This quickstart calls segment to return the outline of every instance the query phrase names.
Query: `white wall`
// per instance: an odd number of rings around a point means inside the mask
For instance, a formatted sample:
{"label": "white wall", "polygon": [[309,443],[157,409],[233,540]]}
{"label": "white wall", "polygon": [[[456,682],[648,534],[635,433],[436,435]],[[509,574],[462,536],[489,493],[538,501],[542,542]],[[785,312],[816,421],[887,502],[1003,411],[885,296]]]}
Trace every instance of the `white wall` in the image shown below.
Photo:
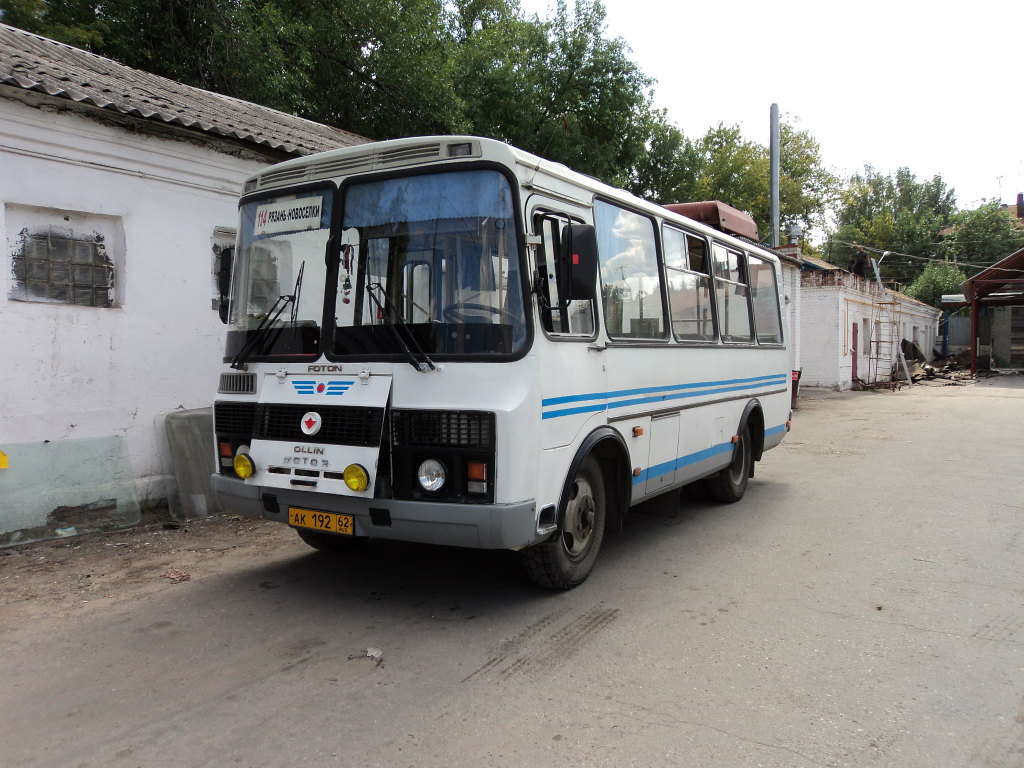
{"label": "white wall", "polygon": [[[843,390],[850,388],[853,382],[853,323],[858,324],[857,353],[857,377],[866,382],[888,377],[889,370],[879,371],[869,362],[870,354],[865,352],[864,327],[874,339],[874,322],[881,319],[883,326],[894,313],[899,327],[897,335],[912,340],[914,326],[918,328],[918,343],[929,356],[935,344],[937,322],[940,310],[911,300],[899,294],[889,293],[884,299],[895,304],[877,304],[881,294],[875,284],[843,271],[804,273],[801,289],[801,351],[804,369],[801,381],[803,385]],[[895,337],[891,354],[895,362],[895,346],[901,340]]]}
{"label": "white wall", "polygon": [[800,309],[802,334],[801,341],[801,355],[803,368],[801,386],[838,388],[841,382],[840,371],[844,351],[842,341],[842,306],[840,289],[835,287],[817,287],[810,289],[805,285],[801,289]]}
{"label": "white wall", "polygon": [[[45,111],[4,99],[0,104],[0,312],[3,331],[3,363],[0,367],[0,450],[8,454],[9,469],[0,469],[0,533],[42,525],[52,507],[85,498],[72,487],[103,482],[104,473],[126,472],[141,502],[166,496],[170,465],[163,439],[163,418],[169,411],[207,406],[214,400],[225,332],[211,303],[212,244],[215,227],[235,227],[236,201],[244,177],[265,164],[237,158],[187,141],[150,137],[63,112]],[[107,245],[116,249],[117,290],[114,309],[9,300],[12,285],[11,260],[28,209],[64,211],[69,224],[105,223],[123,240]],[[63,447],[74,457],[91,446],[105,455],[111,438],[121,439],[126,450],[84,478],[60,461]],[[60,475],[38,484],[40,473],[53,472],[62,467]],[[42,496],[24,491],[33,482],[43,488]],[[39,445],[45,446],[52,460],[38,458]]]}

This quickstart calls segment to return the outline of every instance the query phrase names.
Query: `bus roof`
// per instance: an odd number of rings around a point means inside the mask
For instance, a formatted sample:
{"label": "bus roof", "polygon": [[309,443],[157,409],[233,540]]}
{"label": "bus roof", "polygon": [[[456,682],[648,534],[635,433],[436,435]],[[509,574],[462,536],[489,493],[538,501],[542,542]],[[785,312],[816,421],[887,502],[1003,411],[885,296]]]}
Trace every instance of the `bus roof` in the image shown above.
{"label": "bus roof", "polygon": [[[427,166],[441,161],[490,159],[518,167],[522,186],[544,191],[536,182],[543,176],[640,209],[651,215],[686,224],[706,235],[733,240],[738,248],[757,248],[763,254],[778,259],[778,254],[758,243],[756,223],[749,215],[717,201],[661,206],[574,170],[563,164],[545,159],[496,139],[464,135],[446,135],[401,138],[341,148],[283,162],[269,167],[249,177],[244,186],[244,194],[264,189],[270,189],[343,176]],[[580,200],[580,204],[590,208],[590,201]]]}

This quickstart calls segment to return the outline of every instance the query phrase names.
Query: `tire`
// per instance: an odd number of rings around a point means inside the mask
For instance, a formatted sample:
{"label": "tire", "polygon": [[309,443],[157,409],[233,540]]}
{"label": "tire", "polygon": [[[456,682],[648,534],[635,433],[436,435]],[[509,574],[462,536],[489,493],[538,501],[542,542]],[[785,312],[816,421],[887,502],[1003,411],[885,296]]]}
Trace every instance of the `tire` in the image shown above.
{"label": "tire", "polygon": [[711,497],[716,501],[724,503],[734,503],[740,500],[743,496],[747,487],[753,461],[753,449],[749,426],[745,424],[733,451],[733,456],[730,465],[711,477],[707,478],[706,484]]}
{"label": "tire", "polygon": [[338,535],[300,528],[295,528],[296,532],[305,543],[321,552],[330,553],[338,553],[352,550],[367,541],[367,537],[358,537]]}
{"label": "tire", "polygon": [[570,486],[560,528],[549,540],[524,550],[523,557],[528,576],[538,585],[555,590],[569,590],[581,584],[589,575],[593,568],[603,539],[607,510],[607,496],[601,470],[594,456],[587,456],[579,466]]}

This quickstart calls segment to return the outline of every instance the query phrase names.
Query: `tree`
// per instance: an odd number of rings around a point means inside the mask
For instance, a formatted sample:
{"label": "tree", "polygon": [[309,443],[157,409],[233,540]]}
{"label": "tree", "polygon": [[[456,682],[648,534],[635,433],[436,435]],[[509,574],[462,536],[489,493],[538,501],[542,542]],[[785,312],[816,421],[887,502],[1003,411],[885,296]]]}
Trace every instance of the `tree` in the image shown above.
{"label": "tree", "polygon": [[680,129],[668,121],[664,111],[650,113],[645,151],[635,166],[633,178],[629,180],[628,187],[634,194],[660,204],[665,204],[700,200],[698,189],[698,169],[701,159],[696,145],[687,139]]}
{"label": "tree", "polygon": [[0,19],[6,24],[90,50],[101,46],[109,29],[98,13],[98,4],[87,0],[0,0]]}
{"label": "tree", "polygon": [[883,278],[903,283],[911,283],[920,272],[926,259],[937,253],[941,239],[940,234],[956,211],[955,194],[938,175],[927,181],[920,181],[906,168],[900,168],[894,176],[881,174],[866,165],[864,173],[852,176],[841,193],[837,216],[838,227],[834,235],[839,244],[832,254],[833,261],[841,264],[846,262],[853,250],[853,242],[878,250],[892,252],[882,267]]}
{"label": "tree", "polygon": [[[498,138],[659,202],[718,199],[752,213],[765,233],[768,225],[768,150],[743,138],[737,126],[718,125],[693,142],[652,106],[651,81],[636,65],[624,40],[608,36],[602,0],[559,0],[549,19],[524,15],[516,0],[296,0],[0,0],[4,21],[83,47],[131,66],[184,83],[271,107],[378,139],[427,134],[472,133]],[[812,224],[824,215],[828,177],[821,167],[819,146],[808,133],[782,126],[782,216]]]}
{"label": "tree", "polygon": [[973,210],[962,211],[951,217],[949,230],[943,240],[940,253],[952,261],[970,265],[976,271],[991,264],[1024,247],[1024,229],[1020,228],[1017,219],[1009,214],[998,202],[991,202]]}
{"label": "tree", "polygon": [[956,264],[949,262],[932,262],[925,266],[920,274],[906,291],[910,297],[935,307],[941,308],[941,298],[943,294],[956,294],[961,292],[963,283],[968,277]]}
{"label": "tree", "polygon": [[783,120],[780,125],[780,220],[784,223],[801,223],[805,229],[826,227],[826,213],[835,206],[839,196],[840,179],[824,166],[819,143],[807,130],[797,130],[796,125]]}
{"label": "tree", "polygon": [[649,89],[652,83],[629,57],[627,45],[620,39],[605,36],[605,12],[600,0],[577,0],[572,8],[563,0],[559,0],[551,20],[523,19],[516,6],[509,6],[504,13],[491,8],[487,14],[476,13],[471,26],[461,3],[459,32],[465,38],[456,55],[457,87],[470,125],[476,133],[502,138],[522,148],[614,184],[625,183],[644,154],[652,109]]}
{"label": "tree", "polygon": [[[632,191],[660,203],[702,200],[718,200],[751,214],[757,223],[762,237],[768,239],[770,231],[770,155],[768,147],[744,138],[738,126],[719,123],[698,140],[690,141],[659,112],[652,120],[646,154],[637,166],[637,174],[631,184]],[[780,133],[780,222],[800,222],[807,228],[824,225],[826,212],[837,195],[838,179],[823,167],[819,145],[808,132],[799,130],[783,122]]]}

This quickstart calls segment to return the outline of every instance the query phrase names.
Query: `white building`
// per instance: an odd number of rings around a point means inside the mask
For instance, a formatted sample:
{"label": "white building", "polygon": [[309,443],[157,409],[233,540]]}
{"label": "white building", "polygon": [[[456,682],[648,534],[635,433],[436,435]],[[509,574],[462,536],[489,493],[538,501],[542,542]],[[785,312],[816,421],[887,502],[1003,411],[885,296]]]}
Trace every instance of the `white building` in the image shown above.
{"label": "white building", "polygon": [[883,290],[875,281],[868,280],[812,257],[803,257],[806,268],[801,277],[800,322],[803,330],[801,341],[802,367],[801,385],[842,390],[851,388],[856,380],[867,385],[889,382],[898,360],[897,354],[901,340],[913,341],[931,359],[936,344],[937,324],[942,311],[894,291]]}
{"label": "white building", "polygon": [[166,497],[172,469],[162,428],[168,412],[209,406],[216,391],[224,334],[218,315],[214,275],[220,248],[233,243],[237,200],[244,177],[274,161],[367,141],[361,137],[251,104],[175,83],[53,41],[0,24],[0,316],[2,323],[0,382],[0,544],[134,521],[141,506]]}

